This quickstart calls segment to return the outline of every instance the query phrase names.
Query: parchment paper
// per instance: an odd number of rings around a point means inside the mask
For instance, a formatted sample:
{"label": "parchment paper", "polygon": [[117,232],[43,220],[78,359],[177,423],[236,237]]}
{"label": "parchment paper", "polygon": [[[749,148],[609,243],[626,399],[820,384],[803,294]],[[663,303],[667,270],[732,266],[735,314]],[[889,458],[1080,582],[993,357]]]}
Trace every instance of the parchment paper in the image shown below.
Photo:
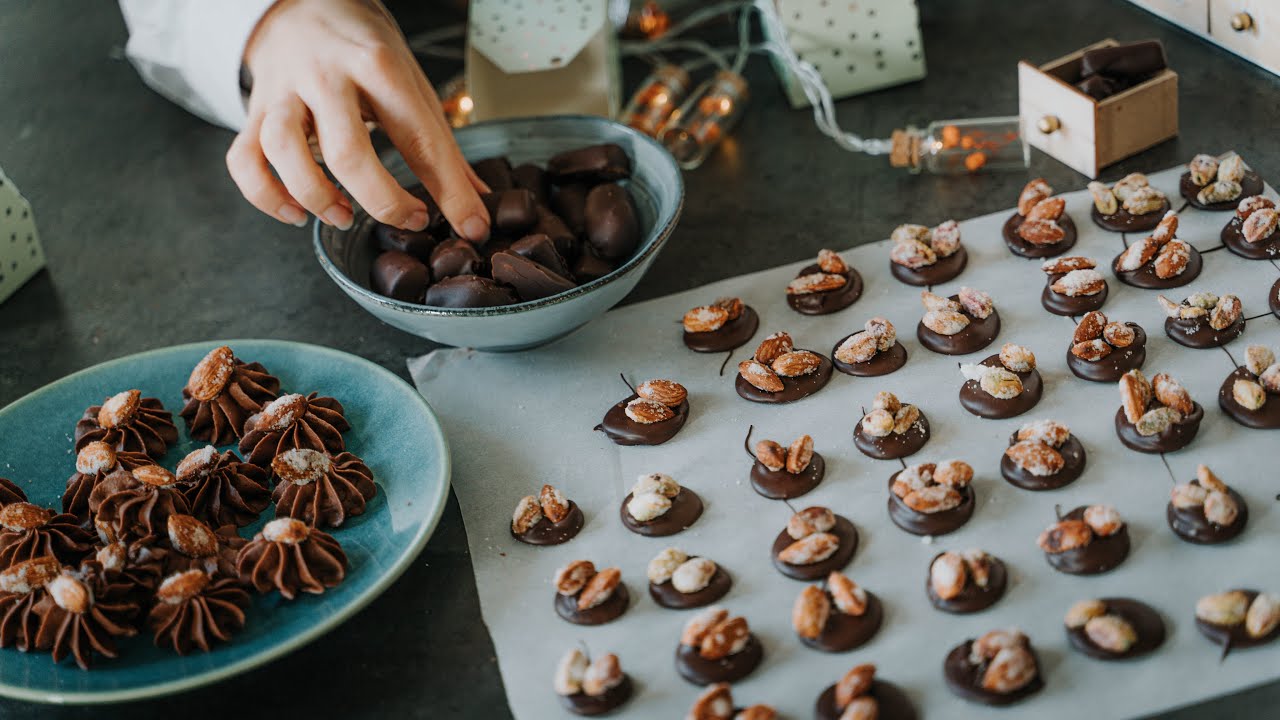
{"label": "parchment paper", "polygon": [[[1107,269],[1126,239],[1093,226],[1087,192],[1064,195],[1080,236],[1074,253],[1094,257],[1108,278],[1111,294],[1103,310],[1114,320],[1139,322],[1149,333],[1147,375],[1164,370],[1178,377],[1207,411],[1198,437],[1188,449],[1162,457],[1129,452],[1114,435],[1117,388],[1076,379],[1064,364],[1074,320],[1047,314],[1038,300],[1046,279],[1036,262],[1013,257],[999,236],[1008,211],[961,222],[970,265],[958,279],[935,290],[947,296],[964,284],[991,292],[1004,324],[996,344],[965,359],[976,362],[1009,341],[1036,351],[1046,390],[1039,406],[1023,417],[995,422],[971,416],[959,406],[957,359],[927,352],[915,340],[920,293],[888,275],[888,240],[843,253],[867,283],[858,303],[834,315],[810,319],[787,309],[782,288],[810,259],[616,310],[569,337],[538,350],[511,355],[447,350],[409,361],[412,378],[442,417],[453,450],[454,480],[466,525],[484,618],[492,635],[513,714],[521,719],[565,716],[550,686],[554,667],[564,650],[581,642],[594,654],[616,652],[638,690],[618,718],[681,718],[701,690],[679,678],[672,662],[681,628],[692,612],[660,608],[647,596],[646,563],[668,545],[711,558],[729,571],[735,584],[721,604],[746,617],[767,651],[763,665],[733,689],[737,705],[770,702],[787,718],[808,718],[817,695],[856,663],[876,662],[880,676],[905,688],[925,717],[984,718],[994,711],[956,699],[945,687],[940,666],[950,647],[993,628],[1017,626],[1030,635],[1040,655],[1046,688],[1002,715],[1031,718],[1123,718],[1151,713],[1280,678],[1280,644],[1234,653],[1227,659],[1194,629],[1193,605],[1201,595],[1241,586],[1279,591],[1276,434],[1242,428],[1220,411],[1215,393],[1235,364],[1224,349],[1188,350],[1166,338],[1157,293],[1122,285]],[[790,627],[791,605],[804,584],[781,576],[770,564],[770,545],[792,511],[751,491],[742,440],[751,423],[756,435],[786,443],[808,432],[829,464],[825,482],[794,505],[827,505],[855,522],[862,540],[846,573],[885,601],[885,626],[871,643],[847,654],[829,655],[802,646]],[[924,541],[895,527],[886,515],[886,481],[900,463],[867,459],[853,447],[851,430],[878,390],[890,390],[928,414],[933,438],[909,463],[961,458],[975,466],[978,504],[971,522],[952,535]],[[735,395],[734,368],[769,333],[786,329],[801,347],[829,354],[834,343],[876,314],[890,318],[909,352],[907,367],[884,378],[855,378],[838,373],[820,394],[788,406],[756,405]],[[1244,261],[1219,246],[1218,233],[1231,214],[1182,210],[1180,236],[1204,252],[1204,272],[1192,285],[1166,293],[1177,302],[1195,289],[1240,295],[1249,321],[1245,335],[1226,348],[1242,362],[1245,345],[1262,342],[1280,351],[1280,321],[1268,313],[1267,294],[1280,271],[1271,261]],[[1063,612],[1077,599],[1121,595],[1139,597],[1165,614],[1170,638],[1152,657],[1124,663],[1101,663],[1071,650],[1062,627]],[[1134,548],[1117,570],[1093,578],[1053,572],[1034,542],[1061,504],[1064,510],[1086,503],[1113,503],[1128,520]],[[1011,431],[1038,417],[1066,421],[1088,450],[1084,477],[1065,489],[1037,494],[1004,483],[997,468]],[[1206,463],[1249,501],[1249,527],[1239,540],[1226,546],[1198,547],[1178,540],[1165,524],[1170,485],[1194,478],[1196,463]],[[663,446],[622,448],[592,430],[608,407],[628,394],[617,373],[636,383],[652,377],[675,378],[690,390],[691,416],[678,436]],[[977,615],[953,616],[932,609],[923,590],[929,561],[937,552],[978,546],[1004,559],[1012,573],[1004,600]],[[557,567],[577,558],[621,568],[634,604],[620,620],[593,629],[573,626],[555,616],[550,581]],[[618,520],[619,504],[638,474],[667,472],[705,498],[707,511],[689,531],[663,540],[632,535]],[[724,295],[736,295],[758,310],[763,321],[754,341],[735,353],[723,377],[716,374],[724,355],[698,355],[684,348],[678,321],[686,310]],[[559,487],[586,512],[587,527],[567,545],[540,549],[515,542],[507,531],[515,503],[547,482]],[[1179,208],[1178,167],[1151,177]]]}

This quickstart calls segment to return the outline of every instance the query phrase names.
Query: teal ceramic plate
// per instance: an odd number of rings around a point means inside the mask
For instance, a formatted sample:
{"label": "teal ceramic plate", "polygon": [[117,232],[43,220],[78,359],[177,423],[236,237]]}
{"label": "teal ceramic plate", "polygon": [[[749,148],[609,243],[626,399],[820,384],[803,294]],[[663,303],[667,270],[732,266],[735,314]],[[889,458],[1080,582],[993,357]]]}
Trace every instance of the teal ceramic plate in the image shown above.
{"label": "teal ceramic plate", "polygon": [[[450,465],[444,437],[434,413],[415,389],[385,369],[363,359],[331,349],[297,343],[263,340],[230,340],[192,344],[151,351],[98,365],[46,386],[0,410],[0,474],[21,485],[31,501],[57,509],[67,479],[74,471],[73,428],[85,408],[120,390],[140,388],[144,397],[158,397],[174,415],[182,437],[161,462],[170,469],[189,452],[205,444],[191,441],[177,413],[182,406],[180,394],[192,367],[211,349],[226,343],[245,361],[259,361],[282,380],[282,391],[331,395],[343,403],[352,428],[345,436],[347,449],[363,458],[373,471],[379,492],[364,514],[331,531],[349,556],[350,570],[344,583],[324,594],[285,602],[276,594],[256,596],[243,631],[227,645],[185,657],[155,648],[146,632],[121,642],[119,659],[97,658],[93,670],[83,671],[68,659],[56,666],[48,654],[0,650],[0,694],[26,700],[61,703],[98,703],[137,699],[189,689],[243,672],[298,648],[338,625],[390,586],[425,545],[440,516],[447,497]],[[240,531],[247,538],[274,515],[270,506],[257,523]]]}

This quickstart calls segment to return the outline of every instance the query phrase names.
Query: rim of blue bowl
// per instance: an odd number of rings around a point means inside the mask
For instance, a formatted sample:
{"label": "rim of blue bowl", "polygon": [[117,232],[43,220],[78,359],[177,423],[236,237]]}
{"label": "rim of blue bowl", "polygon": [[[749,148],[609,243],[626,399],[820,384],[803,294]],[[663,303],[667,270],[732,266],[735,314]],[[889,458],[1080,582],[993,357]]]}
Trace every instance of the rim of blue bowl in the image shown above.
{"label": "rim of blue bowl", "polygon": [[[445,317],[486,317],[512,315],[558,304],[572,300],[618,280],[660,249],[669,238],[683,210],[685,195],[682,171],[665,147],[652,138],[630,127],[603,117],[587,115],[553,115],[544,118],[582,120],[609,126],[639,142],[648,144],[659,150],[674,172],[677,185],[677,201],[668,214],[659,213],[658,220],[646,239],[646,245],[623,264],[605,276],[558,294],[536,300],[495,307],[477,308],[446,308],[406,302],[383,296],[370,290],[355,282],[337,267],[329,257],[321,239],[321,232],[324,226],[317,218],[313,223],[313,249],[322,267],[331,278],[349,293],[353,293],[373,303],[398,311],[418,315]],[[479,122],[457,130],[457,134],[462,135],[472,128],[490,127],[535,121],[543,118],[528,117]]]}
{"label": "rim of blue bowl", "polygon": [[[57,705],[87,705],[116,703],[153,698],[191,690],[225,680],[271,662],[297,650],[335,629],[380,596],[400,578],[425,547],[437,526],[448,500],[452,469],[450,450],[438,417],[426,399],[409,383],[380,365],[362,357],[324,346],[285,340],[242,338],[196,342],[153,349],[103,362],[75,372],[45,385],[0,409],[0,416],[19,402],[47,392],[66,381],[105,368],[135,362],[154,355],[175,351],[251,343],[282,346],[287,349],[303,347],[310,351],[352,359],[399,385],[421,404],[430,423],[435,429],[436,447],[444,480],[434,497],[435,509],[420,527],[420,531],[395,559],[389,571],[344,608],[261,652],[204,672],[126,689],[95,691],[50,692],[31,689],[0,678],[0,696],[26,701]],[[182,659],[175,656],[172,661],[176,664]]]}

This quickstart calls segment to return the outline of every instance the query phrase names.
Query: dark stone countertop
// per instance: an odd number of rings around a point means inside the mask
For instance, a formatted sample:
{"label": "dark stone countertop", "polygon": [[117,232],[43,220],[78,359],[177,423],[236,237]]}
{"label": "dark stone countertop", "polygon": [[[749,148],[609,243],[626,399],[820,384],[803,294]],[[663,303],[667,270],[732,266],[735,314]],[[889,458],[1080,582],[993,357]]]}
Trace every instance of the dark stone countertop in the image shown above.
{"label": "dark stone countertop", "polygon": [[[146,89],[122,55],[125,31],[114,3],[51,0],[5,5],[0,22],[0,163],[34,205],[50,267],[0,307],[0,405],[91,364],[151,348],[222,337],[269,337],[317,343],[360,354],[406,377],[404,358],[429,351],[429,343],[376,323],[334,287],[313,258],[308,231],[285,227],[261,215],[242,200],[224,171],[223,157],[231,134],[207,125]],[[889,168],[885,159],[844,153],[815,131],[808,111],[791,111],[767,62],[757,57],[747,72],[754,98],[741,126],[703,168],[687,175],[688,203],[676,236],[628,301],[654,297],[814,255],[820,247],[844,247],[884,237],[896,224],[968,217],[1008,207],[1027,178],[1041,174],[1060,190],[1082,188],[1086,179],[1042,154],[1035,155],[1030,173],[958,178],[912,176]],[[1197,152],[1236,149],[1267,177],[1280,177],[1280,139],[1272,124],[1280,114],[1280,80],[1119,0],[1025,4],[996,0],[922,0],[928,79],[839,103],[845,127],[876,138],[910,122],[1017,113],[1016,60],[1043,62],[1103,38],[1161,38],[1180,77],[1181,136],[1107,171],[1106,178],[1183,163]],[[164,699],[104,709],[54,708],[0,700],[0,718],[30,718],[245,717],[279,706],[294,714],[321,717],[508,717],[490,640],[481,621],[458,507],[452,500],[429,546],[396,585],[341,628],[281,660],[214,686]],[[1261,716],[1280,702],[1280,683],[1214,703],[1218,715]],[[1202,705],[1163,717],[1182,720],[1212,712]],[[436,81],[447,79],[448,65],[427,66]]]}

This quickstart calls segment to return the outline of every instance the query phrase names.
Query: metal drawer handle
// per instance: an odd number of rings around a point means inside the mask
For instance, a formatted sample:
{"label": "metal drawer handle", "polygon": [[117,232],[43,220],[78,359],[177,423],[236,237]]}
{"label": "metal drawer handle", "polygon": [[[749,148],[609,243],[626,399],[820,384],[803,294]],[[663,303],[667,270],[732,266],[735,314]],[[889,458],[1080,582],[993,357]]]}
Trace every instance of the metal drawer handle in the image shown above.
{"label": "metal drawer handle", "polygon": [[1230,23],[1233,30],[1237,32],[1242,32],[1250,29],[1254,27],[1254,21],[1251,15],[1247,12],[1236,12],[1231,16]]}
{"label": "metal drawer handle", "polygon": [[1060,129],[1061,125],[1059,118],[1053,115],[1045,115],[1040,118],[1037,123],[1037,127],[1040,132],[1046,135],[1050,135]]}

